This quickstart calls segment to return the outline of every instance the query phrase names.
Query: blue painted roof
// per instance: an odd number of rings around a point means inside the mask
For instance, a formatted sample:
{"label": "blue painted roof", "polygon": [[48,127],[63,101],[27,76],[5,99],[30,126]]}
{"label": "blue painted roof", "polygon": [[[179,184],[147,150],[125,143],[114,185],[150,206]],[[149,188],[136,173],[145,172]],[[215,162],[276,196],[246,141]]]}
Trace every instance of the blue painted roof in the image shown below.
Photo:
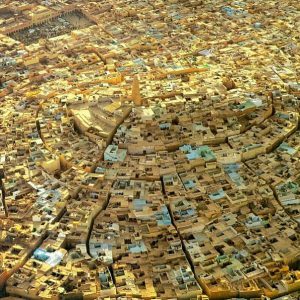
{"label": "blue painted roof", "polygon": [[290,155],[294,155],[297,151],[296,149],[288,145],[288,144],[284,142],[282,143],[281,143],[279,147],[276,149],[279,151],[288,153]]}
{"label": "blue painted roof", "polygon": [[187,153],[186,156],[188,160],[193,160],[198,158],[202,158],[206,161],[208,161],[215,160],[216,158],[213,152],[210,148],[209,146],[205,145],[194,147],[193,147],[190,145],[183,145],[183,146],[179,148],[179,149],[185,153]]}
{"label": "blue painted roof", "polygon": [[43,249],[39,248],[35,250],[33,254],[34,258],[40,261],[44,262],[49,258],[49,254]]}
{"label": "blue painted roof", "polygon": [[134,199],[133,201],[133,205],[135,210],[140,210],[144,208],[146,205],[147,207],[147,201],[143,199]]}
{"label": "blue painted roof", "polygon": [[184,185],[186,189],[190,189],[195,187],[196,185],[196,183],[192,180],[187,180],[183,182]]}
{"label": "blue painted roof", "polygon": [[226,195],[223,189],[222,188],[217,191],[209,195],[209,198],[212,200],[218,200],[224,198]]}
{"label": "blue painted roof", "polygon": [[145,242],[139,242],[141,243],[133,244],[132,244],[128,246],[128,250],[132,253],[138,253],[147,252],[147,249],[144,243]]}
{"label": "blue painted roof", "polygon": [[171,218],[169,214],[169,212],[166,206],[164,204],[161,208],[161,210],[155,214],[158,226],[166,226],[171,225]]}
{"label": "blue painted roof", "polygon": [[105,172],[106,168],[101,167],[97,167],[95,170],[95,173],[102,174]]}
{"label": "blue painted roof", "polygon": [[163,123],[159,124],[160,129],[169,129],[171,127],[171,123]]}

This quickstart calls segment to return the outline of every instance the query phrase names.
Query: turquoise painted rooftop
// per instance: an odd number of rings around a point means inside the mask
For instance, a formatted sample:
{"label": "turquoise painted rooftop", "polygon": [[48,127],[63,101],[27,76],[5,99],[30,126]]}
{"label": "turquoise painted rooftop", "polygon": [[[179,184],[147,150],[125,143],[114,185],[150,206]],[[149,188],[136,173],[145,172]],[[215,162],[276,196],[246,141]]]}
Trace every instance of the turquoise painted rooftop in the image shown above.
{"label": "turquoise painted rooftop", "polygon": [[290,155],[294,155],[297,151],[296,149],[288,145],[288,144],[284,142],[282,143],[281,143],[279,147],[278,146],[277,151],[284,152],[288,153]]}
{"label": "turquoise painted rooftop", "polygon": [[147,207],[147,201],[144,199],[134,199],[133,202],[133,206],[135,210],[142,210],[146,205]]}
{"label": "turquoise painted rooftop", "polygon": [[106,273],[102,272],[100,273],[99,274],[99,278],[100,282],[105,283],[106,281],[107,283],[109,279],[110,279],[108,275]]}
{"label": "turquoise painted rooftop", "polygon": [[138,253],[147,252],[147,249],[144,243],[145,242],[140,242],[136,244],[131,244],[128,246],[128,250],[132,253]]}
{"label": "turquoise painted rooftop", "polygon": [[231,104],[232,109],[236,109],[241,111],[251,108],[256,108],[256,105],[250,100],[246,100],[248,101],[238,104]]}
{"label": "turquoise painted rooftop", "polygon": [[[167,205],[161,205],[159,210],[153,214],[153,213],[148,216],[144,216],[139,219],[147,220],[151,220],[153,218],[155,218],[158,226],[166,226],[171,225],[171,218],[168,210],[166,206]],[[140,211],[144,209],[142,208],[149,206],[149,205],[146,200],[142,199],[134,199],[133,202],[134,210],[138,210]]]}
{"label": "turquoise painted rooftop", "polygon": [[95,170],[95,173],[100,174],[104,174],[104,173],[106,169],[106,168],[101,167],[97,167]]}
{"label": "turquoise painted rooftop", "polygon": [[281,112],[277,112],[275,115],[280,118],[287,120],[289,120],[290,116],[289,114]]}
{"label": "turquoise painted rooftop", "polygon": [[172,224],[170,215],[168,210],[166,206],[164,205],[162,205],[161,208],[161,210],[155,214],[156,219],[157,221],[157,225],[160,226],[167,226]]}
{"label": "turquoise painted rooftop", "polygon": [[216,159],[216,158],[212,150],[211,150],[209,146],[205,145],[199,146],[194,147],[190,145],[183,145],[183,146],[179,148],[179,149],[185,153],[188,160],[194,160],[199,158],[203,158],[206,161],[212,161]]}
{"label": "turquoise painted rooftop", "polygon": [[212,200],[218,200],[224,198],[226,195],[223,189],[222,188],[217,191],[209,195],[209,198]]}
{"label": "turquoise painted rooftop", "polygon": [[33,254],[34,258],[37,260],[44,262],[50,257],[46,250],[39,248],[35,250]]}
{"label": "turquoise painted rooftop", "polygon": [[237,186],[241,186],[244,185],[244,180],[240,175],[238,172],[238,171],[240,168],[240,164],[227,164],[229,165],[224,165],[224,169],[226,173],[230,178]]}
{"label": "turquoise painted rooftop", "polygon": [[165,129],[169,129],[171,127],[171,123],[162,123],[160,124],[159,125],[160,129],[163,129],[161,130]]}
{"label": "turquoise painted rooftop", "polygon": [[119,149],[117,145],[109,145],[106,149],[104,153],[104,160],[107,161],[117,161],[121,162],[125,160],[127,154],[127,150],[123,149]]}
{"label": "turquoise painted rooftop", "polygon": [[298,183],[292,181],[288,181],[288,182],[281,184],[276,188],[281,191],[283,193],[287,193],[291,192],[295,194],[299,192],[300,191]]}
{"label": "turquoise painted rooftop", "polygon": [[193,180],[185,180],[184,182],[183,180],[184,187],[187,189],[191,189],[195,187],[196,185],[195,181]]}
{"label": "turquoise painted rooftop", "polygon": [[192,216],[196,214],[196,212],[194,208],[187,208],[189,209],[184,209],[177,212],[182,216],[180,217],[188,217]]}

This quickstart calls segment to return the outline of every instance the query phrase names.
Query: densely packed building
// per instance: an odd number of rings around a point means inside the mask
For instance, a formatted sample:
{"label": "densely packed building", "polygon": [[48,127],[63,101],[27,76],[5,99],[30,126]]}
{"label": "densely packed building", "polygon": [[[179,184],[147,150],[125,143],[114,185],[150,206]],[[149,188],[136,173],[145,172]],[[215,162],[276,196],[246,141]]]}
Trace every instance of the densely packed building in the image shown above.
{"label": "densely packed building", "polygon": [[276,1],[118,0],[81,1],[77,0],[2,0],[0,7],[0,295],[9,299],[196,299],[298,299],[300,287],[300,143],[299,123],[300,103],[300,81],[299,0]]}

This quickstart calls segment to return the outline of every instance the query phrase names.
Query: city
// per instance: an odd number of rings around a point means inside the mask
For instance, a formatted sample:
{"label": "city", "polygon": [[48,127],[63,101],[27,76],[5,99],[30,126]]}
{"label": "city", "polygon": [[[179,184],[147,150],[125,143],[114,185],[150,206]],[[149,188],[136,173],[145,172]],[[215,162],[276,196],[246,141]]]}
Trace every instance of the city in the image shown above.
{"label": "city", "polygon": [[0,205],[0,299],[90,299],[121,300],[140,299],[167,300],[180,299],[204,300],[225,299],[295,300],[300,298],[300,129],[299,124],[300,102],[300,2],[296,0],[274,1],[232,0],[23,0],[1,0],[0,5]]}

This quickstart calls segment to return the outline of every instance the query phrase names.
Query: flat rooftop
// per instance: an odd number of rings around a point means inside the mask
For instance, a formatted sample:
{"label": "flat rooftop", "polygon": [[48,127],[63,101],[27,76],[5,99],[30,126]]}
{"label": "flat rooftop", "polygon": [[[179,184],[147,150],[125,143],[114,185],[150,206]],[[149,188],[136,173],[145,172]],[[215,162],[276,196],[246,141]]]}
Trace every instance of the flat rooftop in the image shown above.
{"label": "flat rooftop", "polygon": [[22,30],[13,33],[8,36],[23,43],[26,45],[29,45],[37,42],[41,39],[47,39],[67,34],[74,30],[82,29],[96,24],[87,18],[82,12],[78,10],[73,11],[62,15],[33,26],[25,28]]}

